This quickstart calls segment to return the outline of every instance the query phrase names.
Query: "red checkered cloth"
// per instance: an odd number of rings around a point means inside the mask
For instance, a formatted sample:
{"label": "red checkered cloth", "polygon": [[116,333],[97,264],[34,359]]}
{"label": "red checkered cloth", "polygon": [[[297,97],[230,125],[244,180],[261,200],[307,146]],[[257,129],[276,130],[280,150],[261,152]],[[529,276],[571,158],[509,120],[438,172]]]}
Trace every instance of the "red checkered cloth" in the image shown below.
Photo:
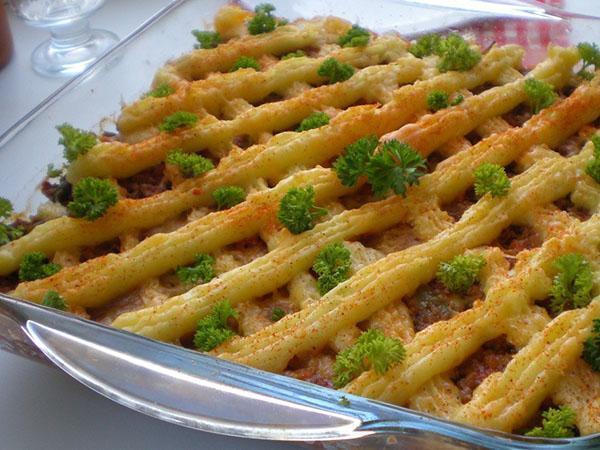
{"label": "red checkered cloth", "polygon": [[[569,26],[566,21],[554,22],[539,20],[507,19],[498,19],[484,22],[466,29],[466,31],[473,34],[482,48],[487,48],[494,42],[499,45],[510,44],[518,44],[527,49],[523,64],[527,67],[531,67],[545,58],[548,45],[553,44],[563,46],[569,46]],[[564,6],[564,0],[537,0],[541,3],[560,8]]]}

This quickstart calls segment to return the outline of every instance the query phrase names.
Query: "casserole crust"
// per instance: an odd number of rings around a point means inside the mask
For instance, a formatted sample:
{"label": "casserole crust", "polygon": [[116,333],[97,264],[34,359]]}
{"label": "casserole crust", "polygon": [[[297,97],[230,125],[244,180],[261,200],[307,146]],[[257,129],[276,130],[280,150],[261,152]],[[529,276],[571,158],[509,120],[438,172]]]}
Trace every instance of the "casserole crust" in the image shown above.
{"label": "casserole crust", "polygon": [[[365,330],[374,328],[403,342],[405,357],[382,374],[370,367],[343,387],[347,392],[406,406],[444,418],[487,428],[516,432],[535,423],[537,411],[548,403],[571,407],[579,434],[600,433],[600,376],[580,357],[594,320],[600,318],[600,297],[579,308],[555,313],[547,307],[559,257],[573,253],[585,256],[594,274],[592,296],[598,295],[600,185],[585,171],[595,152],[592,141],[600,111],[600,79],[581,81],[572,72],[580,57],[576,49],[551,47],[546,59],[525,76],[519,70],[523,52],[518,46],[491,47],[471,70],[439,73],[437,55],[418,59],[408,51],[409,43],[396,36],[371,37],[365,46],[344,48],[336,44],[351,26],[336,17],[299,21],[256,36],[247,35],[246,24],[254,15],[236,7],[226,7],[216,16],[215,27],[225,42],[212,49],[196,50],[167,64],[156,74],[155,87],[167,83],[175,92],[165,97],[146,97],[124,108],[118,122],[119,136],[106,138],[70,164],[66,177],[71,184],[89,176],[110,178],[119,189],[120,201],[96,221],[63,216],[39,224],[24,236],[0,248],[0,271],[8,288],[25,254],[39,250],[64,267],[56,275],[15,285],[14,296],[41,303],[48,291],[60,293],[72,312],[149,337],[188,346],[198,322],[225,298],[237,310],[236,335],[211,351],[215,356],[332,387],[336,355],[351,347]],[[427,160],[427,173],[403,195],[375,197],[363,176],[352,186],[343,185],[331,164],[350,146],[367,135],[408,144]],[[281,200],[290,189],[313,186],[316,204],[328,210],[312,229],[293,235],[277,219]],[[351,254],[350,278],[322,296],[312,264],[326,245],[342,242]],[[477,284],[461,294],[451,293],[436,277],[440,265],[459,255],[481,256],[485,261]],[[511,186],[505,196],[474,195],[474,171],[485,162],[507,167]],[[205,155],[216,167],[199,177],[185,178],[164,161],[175,148]],[[184,284],[173,274],[178,267],[192,264],[197,253],[212,255],[217,278],[195,285]],[[561,94],[555,103],[534,115],[526,105],[526,77],[550,83]],[[329,56],[355,67],[355,75],[331,85],[317,72]],[[213,193],[218,187],[241,186],[247,193],[246,200],[226,210],[216,209]],[[198,123],[169,133],[159,131],[162,120],[180,110],[197,114]],[[434,112],[428,111],[427,96],[436,90],[464,96],[462,103]],[[331,118],[328,124],[302,132],[290,131],[314,111],[323,111]],[[227,73],[240,56],[257,57],[261,71],[248,68]],[[280,56],[302,48],[308,56],[280,60]],[[275,307],[287,313],[280,321],[270,321]]]}

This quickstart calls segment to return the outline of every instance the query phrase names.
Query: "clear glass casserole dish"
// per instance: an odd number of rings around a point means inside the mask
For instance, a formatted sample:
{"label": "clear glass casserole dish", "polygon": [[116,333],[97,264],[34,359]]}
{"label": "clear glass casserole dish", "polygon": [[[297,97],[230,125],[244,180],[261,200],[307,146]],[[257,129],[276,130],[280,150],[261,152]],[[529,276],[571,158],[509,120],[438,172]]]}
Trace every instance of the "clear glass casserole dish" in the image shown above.
{"label": "clear glass casserole dish", "polygon": [[[340,394],[331,390],[226,362],[180,348],[156,342],[9,298],[0,295],[0,348],[29,357],[53,362],[93,389],[127,406],[162,419],[203,430],[248,437],[297,440],[336,440],[321,444],[329,448],[493,447],[539,448],[550,446],[550,441],[475,429],[450,423],[408,410],[349,395],[350,407],[340,404]],[[9,198],[17,210],[34,211],[43,199],[38,187],[49,162],[60,163],[61,155],[54,126],[67,121],[81,128],[110,130],[111,120],[97,121],[103,117],[116,117],[121,103],[134,101],[148,88],[156,70],[168,59],[188,50],[191,45],[190,30],[208,25],[224,1],[189,0],[175,2],[152,18],[91,68],[47,99],[0,138],[0,196]],[[494,42],[523,44],[527,51],[526,64],[532,65],[542,59],[547,43],[568,45],[584,41],[600,42],[599,19],[561,13],[556,9],[508,1],[492,5],[484,2],[464,1],[449,9],[441,1],[409,0],[404,2],[380,0],[371,2],[349,1],[341,5],[331,1],[298,0],[293,2],[273,2],[282,16],[290,18],[335,15],[377,31],[397,31],[407,38],[426,32],[451,29],[474,34],[485,48]],[[600,445],[600,435],[551,441],[551,445],[596,448]]]}

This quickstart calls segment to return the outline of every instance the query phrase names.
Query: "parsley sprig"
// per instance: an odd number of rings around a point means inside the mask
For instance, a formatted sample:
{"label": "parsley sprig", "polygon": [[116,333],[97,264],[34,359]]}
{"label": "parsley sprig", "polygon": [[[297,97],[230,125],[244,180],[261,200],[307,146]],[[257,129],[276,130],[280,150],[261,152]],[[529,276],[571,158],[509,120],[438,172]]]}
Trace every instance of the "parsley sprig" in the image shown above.
{"label": "parsley sprig", "polygon": [[342,184],[346,186],[351,187],[355,185],[359,177],[366,173],[366,167],[372,156],[378,144],[377,136],[372,135],[361,138],[347,147],[342,155],[337,158],[333,165],[335,171]]}
{"label": "parsley sprig", "polygon": [[370,33],[365,29],[356,24],[348,30],[346,34],[342,35],[338,40],[338,44],[343,47],[356,47],[365,46],[368,44],[370,37]]}
{"label": "parsley sprig", "polygon": [[557,314],[569,307],[576,308],[581,308],[587,306],[591,300],[591,293],[593,285],[593,272],[588,262],[581,254],[573,253],[569,253],[559,257],[554,261],[553,266],[558,272],[554,277],[552,282],[550,306],[553,312]]}
{"label": "parsley sprig", "polygon": [[435,54],[439,51],[442,38],[440,35],[431,33],[433,34],[427,34],[421,37],[409,48],[409,52],[413,54],[415,57],[420,58]]}
{"label": "parsley sprig", "polygon": [[410,47],[409,51],[417,57],[422,58],[434,54],[440,57],[437,67],[440,72],[455,71],[465,71],[469,70],[477,64],[481,59],[481,54],[475,50],[466,42],[462,36],[453,33],[444,38],[434,34],[429,34],[421,37]]}
{"label": "parsley sprig", "polygon": [[0,246],[4,245],[11,241],[16,240],[24,234],[22,229],[4,223],[0,223]]}
{"label": "parsley sprig", "polygon": [[504,196],[508,193],[511,184],[510,180],[506,174],[504,167],[496,164],[488,163],[484,163],[474,170],[474,186],[475,194],[479,197],[483,197],[486,193],[490,193],[492,197],[497,197]]}
{"label": "parsley sprig", "polygon": [[355,71],[354,67],[347,63],[343,63],[332,57],[329,57],[324,61],[318,69],[317,72],[318,75],[327,78],[329,83],[331,84],[348,80],[350,78],[354,75]]}
{"label": "parsley sprig", "polygon": [[63,174],[64,166],[62,167],[57,168],[51,163],[47,165],[46,176],[48,178],[57,178],[61,176]]}
{"label": "parsley sprig", "polygon": [[293,58],[302,57],[306,56],[306,53],[302,50],[295,50],[297,51],[287,53],[287,54],[282,56],[281,59],[281,60],[285,60]]}
{"label": "parsley sprig", "polygon": [[91,177],[86,177],[77,182],[73,188],[73,200],[66,206],[73,217],[84,218],[90,221],[96,220],[103,216],[107,210],[118,202],[118,192],[116,187],[108,180]]}
{"label": "parsley sprig", "polygon": [[215,48],[222,40],[220,35],[218,32],[210,31],[206,31],[194,30],[190,33],[196,37],[197,42],[194,46],[194,48],[199,49],[208,49]]}
{"label": "parsley sprig", "polygon": [[557,95],[549,84],[534,78],[527,78],[524,83],[524,89],[527,96],[529,105],[532,109],[533,113],[537,114],[542,110],[552,105],[557,100]]}
{"label": "parsley sprig", "polygon": [[233,308],[228,300],[224,300],[214,305],[210,314],[199,320],[194,338],[194,344],[197,349],[207,352],[215,348],[222,343],[234,336],[236,333],[228,327],[228,322],[230,318],[234,319],[238,317],[238,313]]}
{"label": "parsley sprig", "polygon": [[396,194],[405,195],[407,187],[418,183],[419,179],[425,173],[421,170],[426,167],[425,159],[409,145],[398,141],[394,139],[383,143],[380,152],[374,153],[378,144],[377,137],[371,135],[362,138],[347,147],[342,155],[338,157],[334,163],[333,168],[341,182],[346,186],[354,186],[360,176],[366,175],[375,196],[381,197],[385,195],[391,190]]}
{"label": "parsley sprig", "polygon": [[13,226],[6,223],[5,222],[10,216],[13,210],[13,207],[10,201],[4,198],[0,197],[0,246],[5,244],[22,236],[24,231],[18,227]]}
{"label": "parsley sprig", "polygon": [[194,265],[185,267],[180,267],[176,269],[176,274],[182,284],[195,284],[201,281],[204,283],[208,282],[215,277],[215,273],[214,269],[215,259],[211,256],[207,254],[197,254],[195,257],[195,261]]}
{"label": "parsley sprig", "polygon": [[246,192],[241,187],[235,186],[225,186],[217,188],[212,195],[216,203],[218,209],[227,209],[232,207],[244,201],[246,197]]}
{"label": "parsley sprig", "polygon": [[258,62],[255,58],[246,56],[240,56],[234,63],[230,69],[230,72],[234,72],[240,69],[247,68],[251,68],[257,71],[261,70]]}
{"label": "parsley sprig", "polygon": [[304,188],[291,188],[281,199],[277,217],[281,224],[294,234],[298,234],[311,229],[314,227],[314,221],[327,213],[326,209],[315,206],[315,195],[314,188],[310,185]]}
{"label": "parsley sprig", "polygon": [[480,273],[486,262],[482,256],[476,255],[457,255],[449,261],[441,263],[438,268],[437,277],[451,292],[458,293],[466,293],[471,286],[478,282]]}
{"label": "parsley sprig", "polygon": [[306,131],[312,129],[319,128],[329,123],[330,118],[325,112],[318,111],[311,114],[301,121],[301,122],[295,131],[299,132]]}
{"label": "parsley sprig", "polygon": [[88,152],[97,142],[97,138],[95,134],[74,127],[69,124],[65,123],[56,127],[60,134],[59,144],[64,146],[64,156],[67,161],[71,162]]}
{"label": "parsley sprig", "polygon": [[170,95],[175,92],[175,89],[165,82],[163,82],[158,85],[155,89],[147,93],[147,96],[150,97],[160,98],[169,96]]}
{"label": "parsley sprig", "polygon": [[384,143],[379,152],[374,154],[370,159],[366,165],[365,173],[376,197],[383,197],[391,190],[396,194],[405,196],[407,187],[411,185],[418,184],[420,177],[426,173],[420,169],[426,169],[426,163],[420,154],[409,145],[393,139]]}
{"label": "parsley sprig", "polygon": [[184,152],[180,149],[176,149],[170,152],[169,152],[166,158],[166,163],[177,167],[183,177],[190,178],[199,176],[214,168],[212,161],[202,156],[195,153],[188,153]]}
{"label": "parsley sprig", "polygon": [[158,126],[160,131],[172,133],[177,129],[182,127],[191,126],[196,124],[198,120],[198,116],[196,114],[184,111],[178,111],[164,118],[162,123]]}
{"label": "parsley sprig", "polygon": [[353,346],[339,353],[334,364],[334,368],[335,376],[333,381],[334,387],[339,388],[344,386],[363,372],[372,368],[379,374],[383,374],[394,364],[402,361],[405,356],[405,350],[400,340],[394,338],[386,337],[379,329],[371,329],[361,334]]}
{"label": "parsley sprig", "polygon": [[600,183],[600,135],[595,135],[590,139],[594,146],[594,150],[593,157],[588,163],[586,167],[586,172],[592,179],[598,183]]}
{"label": "parsley sprig", "polygon": [[5,218],[9,217],[13,210],[13,207],[11,203],[8,199],[0,197],[0,216],[1,218]]}
{"label": "parsley sprig", "polygon": [[318,276],[317,286],[320,294],[324,295],[340,283],[348,279],[350,275],[351,265],[351,254],[348,248],[340,242],[330,244],[323,248],[317,256],[312,267],[313,270]]}
{"label": "parsley sprig", "polygon": [[583,354],[582,355],[583,359],[587,362],[594,371],[600,372],[600,318],[593,321],[592,332],[591,336],[584,342]]}
{"label": "parsley sprig", "polygon": [[58,292],[51,290],[46,292],[43,298],[42,305],[48,307],[63,311],[67,311],[67,304],[63,297],[58,294]]}
{"label": "parsley sprig", "polygon": [[550,408],[542,413],[542,427],[536,427],[526,433],[526,436],[556,438],[564,438],[573,437],[575,434],[575,420],[576,416],[574,411],[569,406],[562,406],[557,409]]}
{"label": "parsley sprig", "polygon": [[41,252],[32,252],[24,255],[20,265],[18,276],[20,281],[31,281],[46,278],[60,271],[62,267],[58,264],[49,262],[45,254]]}
{"label": "parsley sprig", "polygon": [[248,22],[248,30],[251,35],[254,35],[271,32],[279,25],[283,25],[288,22],[285,20],[278,21],[276,17],[271,14],[276,9],[272,4],[264,3],[265,4],[260,4],[255,7],[255,16]]}
{"label": "parsley sprig", "polygon": [[433,91],[428,94],[427,99],[427,105],[430,110],[434,112],[439,110],[444,109],[450,106],[455,106],[461,103],[464,99],[463,95],[459,94],[452,100],[450,100],[450,96],[445,92],[441,91]]}
{"label": "parsley sprig", "polygon": [[592,65],[594,71],[600,68],[600,48],[594,43],[581,42],[583,43],[579,43],[577,47],[582,61],[582,68],[578,71],[577,75],[587,80],[591,80],[594,76],[594,72],[588,70]]}
{"label": "parsley sprig", "polygon": [[481,54],[477,51],[471,48],[469,44],[459,34],[451,34],[445,39],[441,40],[437,54],[441,57],[437,67],[440,72],[455,71],[465,71],[469,70],[477,64],[481,59]]}

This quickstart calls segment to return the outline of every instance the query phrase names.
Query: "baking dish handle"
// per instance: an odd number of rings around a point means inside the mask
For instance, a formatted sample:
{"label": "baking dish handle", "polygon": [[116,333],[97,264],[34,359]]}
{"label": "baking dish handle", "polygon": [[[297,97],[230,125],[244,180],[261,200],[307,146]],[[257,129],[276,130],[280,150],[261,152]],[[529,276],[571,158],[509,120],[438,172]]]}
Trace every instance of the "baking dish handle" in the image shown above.
{"label": "baking dish handle", "polygon": [[540,448],[531,444],[539,443],[555,446],[571,444],[570,448],[592,448],[599,443],[597,438],[583,438],[563,441],[534,440],[501,433],[487,432],[447,422],[415,412],[243,366],[179,347],[165,344],[0,294],[0,317],[3,323],[11,322],[52,362],[86,386],[117,402],[140,412],[174,423],[205,431],[243,437],[284,440],[323,441],[320,445],[327,448],[448,448]]}

